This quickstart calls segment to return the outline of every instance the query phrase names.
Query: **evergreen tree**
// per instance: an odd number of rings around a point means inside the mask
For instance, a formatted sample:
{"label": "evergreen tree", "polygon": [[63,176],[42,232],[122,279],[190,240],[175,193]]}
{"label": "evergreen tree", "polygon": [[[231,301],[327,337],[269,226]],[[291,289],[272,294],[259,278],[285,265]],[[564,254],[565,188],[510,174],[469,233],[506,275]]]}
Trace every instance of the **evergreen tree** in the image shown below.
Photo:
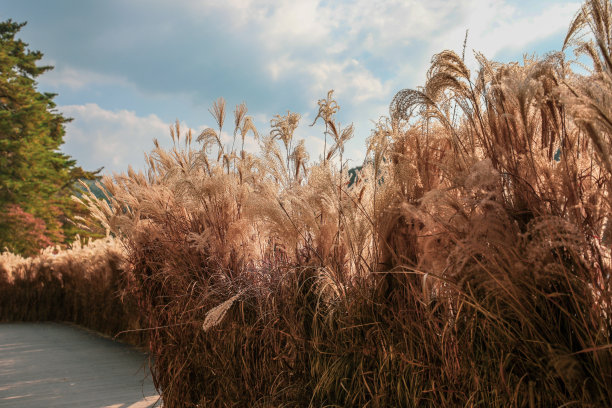
{"label": "evergreen tree", "polygon": [[69,218],[84,211],[69,198],[75,191],[75,182],[80,178],[93,179],[97,172],[88,172],[77,166],[75,161],[59,151],[65,132],[65,125],[69,120],[56,111],[53,99],[55,94],[38,92],[35,78],[54,67],[36,65],[43,55],[40,51],[30,51],[27,44],[14,37],[25,24],[8,20],[0,23],[0,250],[5,248],[23,254],[33,254],[43,246],[72,240],[79,231]]}

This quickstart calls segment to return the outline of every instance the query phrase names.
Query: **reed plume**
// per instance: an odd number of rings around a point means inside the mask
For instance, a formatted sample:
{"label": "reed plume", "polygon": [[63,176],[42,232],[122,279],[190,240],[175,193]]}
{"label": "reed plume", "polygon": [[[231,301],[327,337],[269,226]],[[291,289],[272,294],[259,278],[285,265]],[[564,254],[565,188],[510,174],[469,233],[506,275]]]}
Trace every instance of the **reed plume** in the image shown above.
{"label": "reed plume", "polygon": [[[571,24],[565,44],[592,57],[593,69],[587,75],[577,74],[561,52],[502,65],[476,53],[479,68],[472,73],[458,54],[446,50],[434,56],[423,87],[399,91],[391,102],[389,117],[378,120],[367,142],[367,158],[351,180],[344,162],[344,146],[354,133],[353,125],[341,126],[336,119],[339,106],[331,91],[319,103],[315,121],[323,121],[325,142],[320,160],[309,160],[303,142],[295,138],[301,115],[289,112],[272,118],[270,134],[260,136],[242,103],[235,108],[232,146],[222,144],[226,102],[219,98],[210,109],[218,128],[204,130],[192,145],[191,132],[172,127],[173,148],[163,150],[156,142],[144,172],[129,171],[103,179],[109,200],[84,197],[94,216],[122,240],[126,249],[126,291],[143,306],[141,318],[149,326],[155,380],[168,406],[500,406],[607,406],[612,404],[612,325],[610,201],[610,25],[612,9],[608,0],[588,0]],[[260,146],[260,154],[244,152],[244,139],[251,133]],[[241,151],[235,151],[238,134],[242,141]]]}

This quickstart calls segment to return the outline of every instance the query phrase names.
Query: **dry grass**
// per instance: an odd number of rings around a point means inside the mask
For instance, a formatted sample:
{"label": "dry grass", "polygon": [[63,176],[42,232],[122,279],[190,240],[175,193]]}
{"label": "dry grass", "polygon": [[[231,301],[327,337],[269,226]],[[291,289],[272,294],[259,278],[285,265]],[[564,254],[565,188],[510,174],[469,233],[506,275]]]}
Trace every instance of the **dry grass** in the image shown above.
{"label": "dry grass", "polygon": [[[91,241],[84,245],[78,240],[68,249],[49,247],[36,256],[29,258],[23,258],[8,252],[0,253],[0,321],[67,321],[93,329],[105,334],[113,336],[125,330],[139,328],[139,317],[136,304],[128,298],[122,298],[124,283],[124,259],[123,250],[118,239],[108,238]],[[143,344],[143,333],[133,332],[119,338],[137,344]]]}
{"label": "dry grass", "polygon": [[481,69],[471,74],[459,56],[448,50],[434,57],[423,88],[400,91],[391,103],[390,117],[380,121],[368,141],[368,159],[352,187],[343,164],[343,146],[354,130],[335,121],[338,106],[331,93],[319,102],[318,118],[325,124],[326,143],[321,162],[309,162],[302,143],[293,139],[300,117],[292,112],[273,118],[271,134],[261,139],[262,153],[256,157],[237,147],[236,140],[259,136],[242,104],[235,109],[234,143],[227,147],[220,140],[227,111],[222,98],[210,109],[218,128],[205,130],[193,145],[191,131],[182,132],[178,124],[171,131],[175,147],[167,151],[155,144],[146,173],[116,174],[103,180],[111,202],[86,198],[94,216],[125,242],[126,254],[125,289],[141,307],[141,316],[150,330],[150,348],[155,360],[154,377],[167,406],[429,406],[433,407],[484,406],[491,407],[612,406],[612,296],[610,254],[611,120],[609,95],[612,88],[609,1],[588,0],[569,30],[567,44],[592,55],[594,71],[588,76],[576,75],[560,53],[518,64],[497,64],[478,54]]}

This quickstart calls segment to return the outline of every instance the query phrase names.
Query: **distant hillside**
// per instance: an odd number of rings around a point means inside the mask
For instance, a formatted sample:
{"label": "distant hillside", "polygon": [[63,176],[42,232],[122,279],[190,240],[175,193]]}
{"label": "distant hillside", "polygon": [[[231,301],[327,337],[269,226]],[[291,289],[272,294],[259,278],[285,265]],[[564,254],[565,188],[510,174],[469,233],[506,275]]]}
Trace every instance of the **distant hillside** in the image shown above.
{"label": "distant hillside", "polygon": [[348,172],[349,178],[348,187],[350,187],[355,183],[356,183],[359,177],[358,178],[358,173],[361,171],[363,166],[357,166],[353,168],[351,168]]}
{"label": "distant hillside", "polygon": [[[87,185],[91,191],[97,198],[101,199],[108,200],[103,190],[96,184],[97,180],[80,179],[81,181]],[[75,184],[77,191],[75,195],[80,198],[86,190],[84,186],[78,182]]]}

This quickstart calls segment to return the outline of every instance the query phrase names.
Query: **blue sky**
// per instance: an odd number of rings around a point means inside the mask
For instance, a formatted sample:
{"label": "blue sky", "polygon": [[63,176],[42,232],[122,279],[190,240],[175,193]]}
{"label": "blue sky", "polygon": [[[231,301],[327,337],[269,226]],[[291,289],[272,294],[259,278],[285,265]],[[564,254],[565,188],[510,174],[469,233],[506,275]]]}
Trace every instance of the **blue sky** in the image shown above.
{"label": "blue sky", "polygon": [[388,105],[397,90],[422,85],[432,54],[449,48],[461,53],[465,30],[469,29],[466,60],[475,69],[472,50],[483,52],[486,57],[503,62],[521,60],[524,53],[541,55],[560,48],[569,23],[581,2],[546,0],[428,0],[376,1],[229,0],[221,1],[185,0],[166,1],[154,0],[0,0],[0,18],[28,22],[19,37],[45,54],[43,62],[56,68],[39,78],[39,91],[55,92],[59,111],[74,119],[67,127],[66,142],[62,150],[74,157],[86,170],[105,166],[104,173],[127,170],[128,163],[139,170],[144,167],[143,153],[151,150],[153,137],[170,146],[168,126],[176,120],[198,132],[214,123],[207,109],[222,95],[231,109],[244,100],[261,134],[269,131],[269,119],[288,110],[303,115],[296,136],[305,140],[312,159],[316,159],[323,150],[323,125],[310,126],[317,110],[317,102],[332,88],[341,107],[338,117],[342,124],[355,123],[355,136],[345,150],[351,166],[361,163],[373,120],[388,114]]}

